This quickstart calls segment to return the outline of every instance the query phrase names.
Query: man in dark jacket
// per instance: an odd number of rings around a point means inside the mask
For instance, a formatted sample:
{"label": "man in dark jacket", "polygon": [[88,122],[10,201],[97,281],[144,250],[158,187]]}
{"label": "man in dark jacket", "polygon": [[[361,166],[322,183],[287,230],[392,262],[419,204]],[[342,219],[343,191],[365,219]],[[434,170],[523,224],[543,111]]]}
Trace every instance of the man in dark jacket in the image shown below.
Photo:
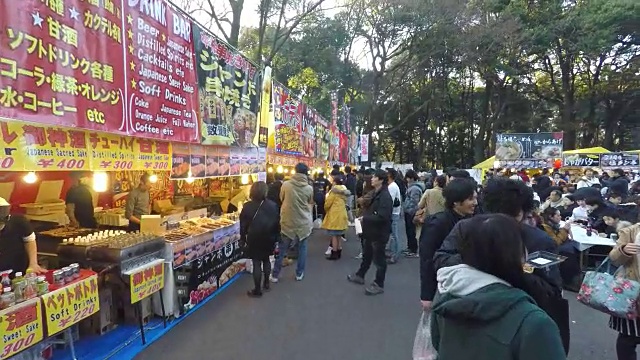
{"label": "man in dark jacket", "polygon": [[[351,166],[346,166],[345,169],[346,177],[345,184],[346,188],[350,191],[351,195],[349,195],[347,199],[347,203],[348,211],[353,215],[353,211],[355,208],[356,187],[357,180],[355,175],[352,171]],[[351,216],[350,219],[354,219]]]}
{"label": "man in dark jacket", "polygon": [[362,224],[364,241],[363,246],[363,258],[359,270],[354,274],[347,277],[349,281],[361,285],[365,283],[364,278],[373,261],[377,269],[375,279],[365,290],[366,295],[377,295],[383,293],[387,265],[385,255],[385,250],[391,229],[393,202],[387,188],[387,173],[382,170],[377,170],[373,176],[371,182],[375,190],[371,203],[363,212]]}
{"label": "man in dark jacket", "polygon": [[611,175],[611,179],[609,182],[609,193],[615,193],[619,194],[623,196],[623,198],[627,196],[629,191],[629,182],[625,175],[623,170],[618,168],[612,171]]}
{"label": "man in dark jacket", "polygon": [[436,273],[433,261],[434,254],[440,247],[447,236],[458,221],[473,215],[477,202],[476,183],[471,179],[455,179],[448,184],[443,190],[443,196],[445,199],[445,210],[427,218],[423,226],[420,238],[420,267],[421,289],[420,294],[422,305],[424,310],[430,310],[437,286]]}
{"label": "man in dark jacket", "polygon": [[267,195],[267,199],[271,200],[277,204],[279,210],[281,207],[280,192],[283,182],[284,178],[284,174],[280,173],[276,173],[274,176],[275,181],[269,185]]}
{"label": "man in dark jacket", "polygon": [[[562,297],[562,283],[558,267],[554,266],[549,269],[536,269],[533,274],[525,274],[529,293],[540,307],[555,321],[560,330],[566,352],[568,353],[569,343],[568,305]],[[517,221],[522,221],[525,213],[532,212],[534,205],[533,192],[524,182],[501,178],[489,180],[484,190],[484,212],[489,213],[500,213],[514,217]],[[437,272],[440,268],[461,264],[461,260],[457,248],[459,229],[461,222],[459,222],[445,239],[443,243],[434,256],[434,266]],[[542,230],[522,223],[521,229],[524,244],[528,252],[544,251],[558,253],[557,244]]]}

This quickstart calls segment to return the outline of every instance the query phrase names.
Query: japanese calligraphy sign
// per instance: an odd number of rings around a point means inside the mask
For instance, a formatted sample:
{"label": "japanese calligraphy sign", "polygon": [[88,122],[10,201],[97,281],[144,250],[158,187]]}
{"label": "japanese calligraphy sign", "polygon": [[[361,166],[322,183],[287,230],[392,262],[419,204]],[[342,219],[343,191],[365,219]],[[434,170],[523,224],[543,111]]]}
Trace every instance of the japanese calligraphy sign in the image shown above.
{"label": "japanese calligraphy sign", "polygon": [[232,48],[213,35],[195,26],[194,31],[194,40],[196,57],[199,93],[201,123],[201,139],[203,144],[210,144],[244,147],[250,147],[258,144],[259,126],[257,119],[260,97],[260,74],[255,65],[251,62],[238,51]]}
{"label": "japanese calligraphy sign", "polygon": [[563,133],[559,132],[553,133],[517,133],[509,134],[503,133],[497,135],[495,158],[501,163],[500,167],[531,168],[536,168],[551,167],[556,159],[562,157],[563,145]]}
{"label": "japanese calligraphy sign", "polygon": [[299,105],[299,101],[291,97],[287,88],[276,82],[274,82],[272,95],[274,107],[274,125],[275,149],[277,153],[299,156],[303,151],[301,141],[301,114],[298,109]]}
{"label": "japanese calligraphy sign", "polygon": [[130,298],[132,304],[136,303],[163,289],[165,276],[164,267],[164,260],[157,260],[129,274],[130,286]]}
{"label": "japanese calligraphy sign", "polygon": [[640,165],[640,154],[636,153],[617,152],[615,153],[600,154],[600,166],[603,168],[607,168],[611,169],[618,168],[638,168]]}
{"label": "japanese calligraphy sign", "polygon": [[18,1],[0,0],[0,116],[13,119],[103,131],[126,133],[126,125],[124,121],[124,101],[123,97],[124,81],[122,54],[123,35],[121,29],[120,1],[43,0],[24,0]]}
{"label": "japanese calligraphy sign", "polygon": [[563,167],[600,167],[600,154],[563,154]]}
{"label": "japanese calligraphy sign", "polygon": [[367,134],[361,134],[359,138],[360,145],[359,147],[360,157],[360,161],[363,162],[368,162],[369,160],[369,135]]}
{"label": "japanese calligraphy sign", "polygon": [[88,140],[90,151],[91,169],[101,171],[137,170],[158,171],[165,171],[169,169],[170,164],[171,144],[167,142],[142,138],[136,138],[118,135],[99,133],[92,132],[88,134]]}
{"label": "japanese calligraphy sign", "polygon": [[325,119],[318,114],[316,118],[316,148],[317,158],[324,161],[328,160],[329,154],[330,133],[329,132],[328,125]]}
{"label": "japanese calligraphy sign", "polygon": [[52,336],[67,328],[92,315],[99,311],[99,300],[97,274],[90,276],[43,295],[42,298],[47,328],[47,335]]}
{"label": "japanese calligraphy sign", "polygon": [[0,311],[0,335],[3,341],[2,349],[0,355],[1,360],[7,359],[18,353],[43,340],[44,336],[43,323],[40,298],[35,298],[22,303]]}
{"label": "japanese calligraphy sign", "polygon": [[130,133],[147,138],[164,139],[183,142],[199,142],[198,130],[196,80],[192,39],[192,24],[186,18],[164,0],[149,1],[127,0],[124,4],[123,16],[125,25],[123,32],[125,46],[127,83],[125,92],[128,106]]}

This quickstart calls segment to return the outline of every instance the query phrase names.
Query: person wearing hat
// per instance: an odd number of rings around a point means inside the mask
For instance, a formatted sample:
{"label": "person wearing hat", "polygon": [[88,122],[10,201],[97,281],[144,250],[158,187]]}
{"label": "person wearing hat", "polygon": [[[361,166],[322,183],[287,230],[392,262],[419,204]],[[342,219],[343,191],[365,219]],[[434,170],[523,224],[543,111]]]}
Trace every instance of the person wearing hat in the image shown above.
{"label": "person wearing hat", "polygon": [[42,273],[47,271],[37,264],[37,251],[36,236],[27,218],[21,215],[10,215],[10,205],[4,198],[0,198],[0,270],[13,270],[13,274],[20,272],[24,273],[27,269],[31,269],[37,273]]}
{"label": "person wearing hat", "polygon": [[70,225],[74,227],[91,228],[97,228],[97,223],[94,216],[93,196],[90,187],[89,188],[90,179],[87,173],[80,173],[78,174],[74,174],[77,179],[77,183],[68,190],[65,201],[66,203],[66,213],[68,216],[70,221]]}
{"label": "person wearing hat", "polygon": [[313,230],[312,209],[314,204],[313,197],[313,187],[309,184],[308,175],[309,167],[301,162],[295,166],[295,174],[291,176],[290,180],[283,183],[280,194],[280,198],[282,202],[280,218],[281,238],[278,244],[279,253],[276,259],[271,277],[272,282],[277,283],[279,274],[287,251],[292,243],[298,243],[299,245],[296,273],[296,280],[301,281],[304,276],[307,248],[307,240]]}

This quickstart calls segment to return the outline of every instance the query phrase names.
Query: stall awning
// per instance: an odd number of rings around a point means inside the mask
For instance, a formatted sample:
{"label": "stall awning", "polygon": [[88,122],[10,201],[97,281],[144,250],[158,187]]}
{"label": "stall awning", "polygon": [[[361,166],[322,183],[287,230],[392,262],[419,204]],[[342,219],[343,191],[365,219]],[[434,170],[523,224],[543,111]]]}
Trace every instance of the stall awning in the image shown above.
{"label": "stall awning", "polygon": [[[605,148],[601,147],[593,147],[591,148],[580,149],[572,150],[566,150],[562,152],[565,154],[575,154],[594,153],[598,154],[611,152]],[[495,155],[473,166],[473,169],[490,169],[494,167],[495,157]]]}

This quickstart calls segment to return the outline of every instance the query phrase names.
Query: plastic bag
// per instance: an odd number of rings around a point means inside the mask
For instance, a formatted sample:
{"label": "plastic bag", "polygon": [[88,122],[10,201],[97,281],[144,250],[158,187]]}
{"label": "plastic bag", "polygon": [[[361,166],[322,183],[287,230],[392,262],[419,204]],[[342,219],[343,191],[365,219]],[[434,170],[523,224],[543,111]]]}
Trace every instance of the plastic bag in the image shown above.
{"label": "plastic bag", "polygon": [[418,326],[414,342],[413,353],[413,360],[437,360],[437,352],[433,346],[431,340],[430,320],[431,316],[431,311],[427,312],[423,312]]}
{"label": "plastic bag", "polygon": [[318,218],[316,218],[313,223],[313,227],[316,229],[320,229],[322,225],[322,219]]}

